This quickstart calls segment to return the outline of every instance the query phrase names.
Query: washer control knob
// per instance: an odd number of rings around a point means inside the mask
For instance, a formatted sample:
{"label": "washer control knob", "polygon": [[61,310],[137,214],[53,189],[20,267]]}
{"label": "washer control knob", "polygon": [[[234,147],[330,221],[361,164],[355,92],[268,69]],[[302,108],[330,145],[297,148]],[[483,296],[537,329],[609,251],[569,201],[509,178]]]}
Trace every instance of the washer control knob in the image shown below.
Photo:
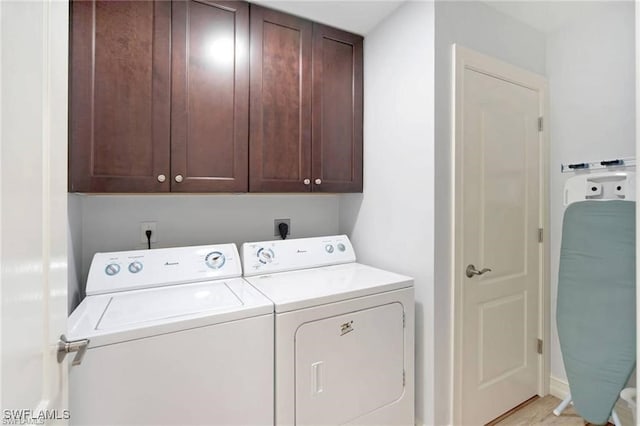
{"label": "washer control knob", "polygon": [[205,262],[209,268],[214,269],[220,269],[225,264],[226,260],[225,255],[218,251],[208,253],[205,258]]}
{"label": "washer control knob", "polygon": [[105,268],[105,273],[109,276],[113,276],[119,273],[120,271],[120,265],[115,263],[110,263],[112,264],[108,264]]}
{"label": "washer control knob", "polygon": [[260,248],[257,253],[258,260],[263,264],[271,263],[273,260],[275,256],[273,250],[268,248]]}
{"label": "washer control knob", "polygon": [[325,247],[325,251],[328,253],[333,253],[334,251],[334,246],[331,244],[327,244]]}
{"label": "washer control knob", "polygon": [[338,243],[337,246],[338,250],[342,252],[344,252],[346,249],[345,245],[342,243]]}
{"label": "washer control knob", "polygon": [[129,272],[134,273],[134,274],[139,272],[143,269],[143,265],[142,263],[138,261],[133,261],[135,262],[130,263],[128,267]]}

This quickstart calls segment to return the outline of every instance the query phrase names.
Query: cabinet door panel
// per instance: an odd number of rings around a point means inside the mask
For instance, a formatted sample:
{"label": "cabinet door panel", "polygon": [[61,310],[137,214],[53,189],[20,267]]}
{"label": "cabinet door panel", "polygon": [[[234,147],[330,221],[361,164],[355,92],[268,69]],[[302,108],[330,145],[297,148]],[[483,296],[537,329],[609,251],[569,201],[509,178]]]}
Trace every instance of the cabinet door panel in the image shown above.
{"label": "cabinet door panel", "polygon": [[[170,6],[167,2],[133,1],[75,1],[71,4],[70,130],[70,191],[91,192],[139,192],[168,191],[170,111]],[[158,175],[167,175],[165,182],[159,182]]]}
{"label": "cabinet door panel", "polygon": [[[313,165],[312,173],[314,184],[313,191],[330,192],[362,192],[362,150],[363,90],[362,86],[363,72],[363,39],[359,36],[314,23],[313,58]],[[321,179],[320,185],[315,183],[315,179]]]}
{"label": "cabinet door panel", "polygon": [[304,183],[304,179],[310,178],[311,160],[311,48],[312,24],[308,21],[252,5],[251,10],[251,104],[250,133],[250,191],[255,192],[305,192],[310,190],[311,185]]}
{"label": "cabinet door panel", "polygon": [[[226,1],[178,1],[173,3],[172,30],[172,82],[172,191],[193,192],[247,192],[248,168],[248,34],[249,28],[248,5],[242,2]],[[177,174],[183,177],[181,182],[176,181]]]}

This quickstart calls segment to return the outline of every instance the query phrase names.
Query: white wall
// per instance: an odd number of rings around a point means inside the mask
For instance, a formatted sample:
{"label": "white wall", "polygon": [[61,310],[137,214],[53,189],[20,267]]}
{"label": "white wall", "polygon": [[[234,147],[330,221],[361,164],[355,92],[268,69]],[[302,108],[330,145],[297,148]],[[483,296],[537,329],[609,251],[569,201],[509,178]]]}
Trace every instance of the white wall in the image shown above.
{"label": "white wall", "polygon": [[338,230],[338,196],[317,194],[311,195],[273,195],[249,194],[227,195],[116,195],[80,196],[82,221],[81,232],[81,285],[83,290],[93,254],[99,251],[115,251],[147,248],[145,243],[140,242],[140,222],[157,221],[157,241],[153,248],[175,246],[233,242],[239,244],[246,241],[256,241],[274,239],[274,219],[291,218],[291,238],[336,234]]}
{"label": "white wall", "polygon": [[434,130],[433,126],[434,50],[434,7],[432,2],[407,2],[366,36],[364,50],[364,194],[344,195],[340,202],[340,230],[351,236],[359,261],[415,277],[416,312],[416,423],[434,424],[434,382],[433,339],[434,333],[433,310],[433,174]]}
{"label": "white wall", "polygon": [[541,74],[545,73],[545,39],[543,34],[520,22],[495,10],[486,4],[479,2],[439,1],[435,7],[435,167],[435,332],[435,363],[436,367],[435,386],[435,424],[450,424],[452,371],[451,328],[452,280],[451,274],[452,214],[451,206],[453,190],[451,178],[452,166],[451,123],[452,60],[451,56],[452,44],[456,43],[510,63],[516,66]]}
{"label": "white wall", "polygon": [[562,204],[562,191],[567,174],[560,174],[560,164],[613,159],[622,157],[635,156],[635,61],[634,38],[634,2],[609,2],[594,16],[583,17],[565,28],[548,36],[546,46],[546,73],[549,79],[551,108],[550,196],[551,296],[551,377],[566,382],[566,377],[560,351],[555,323],[558,264],[560,249],[562,218],[564,211]]}

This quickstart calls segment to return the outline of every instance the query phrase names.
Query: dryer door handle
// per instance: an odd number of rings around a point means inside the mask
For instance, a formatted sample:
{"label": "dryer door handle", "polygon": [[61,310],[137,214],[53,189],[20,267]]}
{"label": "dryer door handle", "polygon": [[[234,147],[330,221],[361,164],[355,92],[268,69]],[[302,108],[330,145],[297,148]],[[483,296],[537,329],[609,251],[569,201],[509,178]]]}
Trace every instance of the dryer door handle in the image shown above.
{"label": "dryer door handle", "polygon": [[322,373],[324,368],[323,365],[323,361],[312,363],[311,368],[312,394],[317,395],[323,392],[323,386]]}

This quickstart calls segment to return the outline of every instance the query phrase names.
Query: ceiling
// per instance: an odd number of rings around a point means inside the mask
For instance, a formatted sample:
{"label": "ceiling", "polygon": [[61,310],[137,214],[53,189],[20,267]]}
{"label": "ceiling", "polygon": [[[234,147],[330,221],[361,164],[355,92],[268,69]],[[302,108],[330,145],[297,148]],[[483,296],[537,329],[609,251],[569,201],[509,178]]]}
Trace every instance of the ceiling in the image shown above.
{"label": "ceiling", "polygon": [[382,1],[360,0],[348,0],[344,1],[334,0],[298,0],[294,1],[280,0],[251,0],[251,2],[275,9],[358,34],[365,35],[380,22],[394,11],[405,0],[388,0]]}
{"label": "ceiling", "polygon": [[570,25],[575,20],[598,14],[608,6],[612,1],[608,0],[594,1],[575,1],[559,0],[551,1],[519,0],[505,1],[484,1],[489,5],[495,9],[516,19],[546,34],[552,33],[562,28]]}
{"label": "ceiling", "polygon": [[[365,35],[394,11],[394,10],[406,0],[249,0],[253,3],[260,4],[265,6],[362,35]],[[578,18],[582,19],[599,13],[615,0],[584,1],[578,0],[483,0],[489,6],[526,24],[544,33],[549,34],[569,25]],[[456,1],[454,0],[435,0],[439,1]]]}

